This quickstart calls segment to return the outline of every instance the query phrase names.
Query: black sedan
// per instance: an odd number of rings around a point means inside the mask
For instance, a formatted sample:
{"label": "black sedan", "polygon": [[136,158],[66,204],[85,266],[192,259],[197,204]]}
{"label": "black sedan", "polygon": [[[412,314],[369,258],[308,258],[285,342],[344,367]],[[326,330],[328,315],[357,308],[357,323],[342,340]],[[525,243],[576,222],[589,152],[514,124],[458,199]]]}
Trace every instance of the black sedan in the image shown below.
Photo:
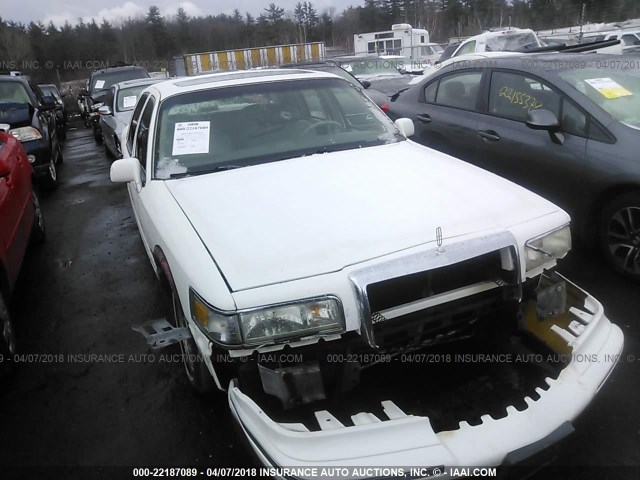
{"label": "black sedan", "polygon": [[55,99],[56,105],[55,109],[56,113],[58,128],[58,133],[63,141],[66,137],[66,130],[68,119],[63,98],[66,95],[61,93],[55,84],[39,84],[38,87],[43,94],[51,96]]}
{"label": "black sedan", "polygon": [[572,214],[574,233],[588,244],[599,243],[608,261],[615,269],[633,279],[640,280],[640,98],[640,58],[593,54],[528,54],[458,62],[443,68],[401,94],[391,102],[389,114],[392,119],[407,117],[414,119],[415,131],[414,140],[472,163],[512,180],[552,200]]}
{"label": "black sedan", "polygon": [[28,161],[32,166],[36,179],[48,188],[55,188],[57,184],[57,173],[58,167],[63,161],[61,140],[57,124],[55,99],[51,96],[46,96],[25,76],[10,76],[0,75],[0,119],[1,129],[9,132],[21,142],[27,154]]}

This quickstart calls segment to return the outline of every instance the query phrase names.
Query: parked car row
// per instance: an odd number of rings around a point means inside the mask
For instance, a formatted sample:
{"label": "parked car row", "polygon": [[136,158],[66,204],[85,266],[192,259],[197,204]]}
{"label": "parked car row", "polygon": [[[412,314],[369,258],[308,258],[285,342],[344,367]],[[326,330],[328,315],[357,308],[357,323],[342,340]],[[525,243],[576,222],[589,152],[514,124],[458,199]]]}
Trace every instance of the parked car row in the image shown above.
{"label": "parked car row", "polygon": [[97,144],[102,144],[103,138],[99,120],[100,116],[98,109],[103,106],[106,100],[112,86],[120,82],[128,80],[149,78],[149,74],[144,68],[136,66],[121,64],[97,70],[93,72],[87,82],[86,88],[80,92],[79,101],[82,106],[81,110],[84,122],[87,127],[92,128],[94,139]]}
{"label": "parked car row", "polygon": [[[491,465],[519,462],[570,434],[572,423],[606,381],[623,346],[622,331],[609,321],[600,302],[553,270],[571,248],[570,217],[562,208],[512,182],[407,138],[423,136],[422,123],[396,115],[392,122],[354,82],[326,71],[290,68],[218,73],[151,84],[137,95],[130,122],[121,133],[123,158],[111,164],[111,181],[126,183],[135,217],[151,266],[173,303],[167,319],[138,327],[150,345],[180,343],[187,378],[198,391],[225,390],[233,417],[260,461],[269,466],[315,465]],[[546,142],[571,149],[572,139],[553,125],[550,115],[569,116],[582,111],[572,95],[564,106],[545,77],[517,85],[506,77],[492,83],[493,70],[481,70],[453,80],[438,76],[399,95],[394,104],[421,102],[415,91],[429,87],[426,106],[437,105],[440,93],[458,109],[464,101],[488,110],[492,91],[499,97],[491,114],[497,118],[506,95],[512,108],[533,112],[521,134],[539,135],[536,154],[540,156]],[[397,374],[411,367],[403,358],[426,351],[452,354],[477,350],[565,359],[541,362],[526,369],[506,363],[495,377],[483,370],[445,366],[451,381],[439,383],[437,393]],[[449,113],[445,138],[457,145],[471,141],[455,130],[474,109]],[[593,127],[615,128],[599,114],[573,126],[586,131],[585,143]],[[469,403],[466,393],[489,381],[492,396]],[[435,365],[415,366],[417,376],[438,378]],[[483,140],[496,141],[509,133],[493,134],[485,126]],[[441,115],[430,111],[426,123],[434,123]],[[547,179],[554,176],[551,163],[544,170]],[[526,162],[525,152],[515,151],[519,162]],[[541,107],[560,103],[556,113]],[[504,386],[504,378],[522,379]]]}
{"label": "parked car row", "polygon": [[53,95],[46,94],[26,76],[0,75],[0,124],[4,125],[4,130],[11,134],[20,141],[27,154],[28,160],[32,167],[35,180],[45,187],[51,189],[57,187],[58,179],[58,170],[63,161],[62,147],[65,126],[59,104]]}

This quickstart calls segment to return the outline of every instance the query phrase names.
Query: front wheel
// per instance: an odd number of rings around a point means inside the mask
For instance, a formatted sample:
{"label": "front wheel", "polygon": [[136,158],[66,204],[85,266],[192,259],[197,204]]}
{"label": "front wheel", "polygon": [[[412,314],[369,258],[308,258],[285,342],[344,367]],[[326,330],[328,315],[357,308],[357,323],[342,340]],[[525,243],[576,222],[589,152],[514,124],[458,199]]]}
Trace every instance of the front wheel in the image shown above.
{"label": "front wheel", "polygon": [[103,142],[102,130],[94,125],[93,128],[93,134],[96,145],[101,145],[105,142]]}
{"label": "front wheel", "polygon": [[53,190],[57,188],[58,184],[58,170],[57,172],[58,167],[52,153],[51,157],[48,170],[47,175],[43,180],[45,188],[49,190]]}
{"label": "front wheel", "polygon": [[[211,393],[216,387],[212,377],[191,334],[189,338],[181,341],[180,346],[184,366],[186,375],[193,388],[200,393]],[[179,328],[184,327],[188,328],[187,320],[184,316],[182,308],[177,294],[174,290],[172,293],[172,301],[174,321],[175,326]]]}
{"label": "front wheel", "polygon": [[602,213],[600,229],[600,241],[606,259],[615,270],[627,277],[636,281],[640,281],[640,192],[628,192],[615,198],[606,205]]}

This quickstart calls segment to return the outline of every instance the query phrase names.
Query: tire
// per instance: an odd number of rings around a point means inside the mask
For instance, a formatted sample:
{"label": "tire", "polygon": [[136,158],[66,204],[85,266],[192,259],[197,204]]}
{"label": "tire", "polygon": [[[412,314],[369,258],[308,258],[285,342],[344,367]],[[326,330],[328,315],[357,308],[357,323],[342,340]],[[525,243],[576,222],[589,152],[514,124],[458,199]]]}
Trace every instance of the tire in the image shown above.
{"label": "tire", "polygon": [[116,155],[108,148],[107,143],[108,142],[103,142],[104,146],[105,153],[107,157],[108,158],[112,160],[116,159]]}
{"label": "tire", "polygon": [[51,158],[48,171],[48,175],[43,179],[43,185],[46,189],[51,190],[55,190],[58,186],[58,168],[52,154]]}
{"label": "tire", "polygon": [[[207,394],[213,392],[216,388],[215,383],[203,359],[191,334],[189,338],[180,342],[180,347],[182,355],[185,372],[188,380],[192,387],[198,392],[202,394]],[[189,327],[184,315],[177,293],[172,290],[172,303],[174,323],[175,327]]]}
{"label": "tire", "polygon": [[620,195],[608,203],[602,211],[599,233],[601,246],[607,262],[618,272],[626,277],[636,281],[640,281],[640,190]]}
{"label": "tire", "polygon": [[93,135],[96,145],[101,145],[105,142],[103,142],[102,134],[101,130],[98,130],[98,128],[94,126],[93,129]]}
{"label": "tire", "polygon": [[40,204],[39,198],[36,192],[34,190],[32,193],[33,198],[34,210],[34,217],[30,240],[32,244],[39,245],[43,244],[46,239],[46,227]]}
{"label": "tire", "polygon": [[16,353],[16,341],[13,326],[7,304],[4,299],[2,293],[0,293],[0,377],[0,381],[5,381],[11,376],[15,368],[15,365],[11,357]]}

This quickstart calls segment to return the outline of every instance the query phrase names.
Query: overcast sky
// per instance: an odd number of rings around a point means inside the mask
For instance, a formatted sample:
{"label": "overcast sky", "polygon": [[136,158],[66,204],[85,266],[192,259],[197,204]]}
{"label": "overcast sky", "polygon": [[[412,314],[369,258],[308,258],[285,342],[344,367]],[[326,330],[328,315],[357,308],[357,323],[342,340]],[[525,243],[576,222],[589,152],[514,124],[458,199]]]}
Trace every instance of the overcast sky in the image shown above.
{"label": "overcast sky", "polygon": [[[63,25],[66,19],[71,23],[77,23],[78,18],[82,17],[86,21],[95,18],[98,23],[104,18],[115,22],[119,19],[130,17],[146,13],[150,5],[157,5],[165,15],[174,15],[180,5],[191,15],[204,15],[226,13],[230,13],[237,7],[243,14],[248,11],[256,17],[270,2],[289,10],[293,10],[293,6],[301,0],[192,0],[188,1],[172,0],[123,0],[117,1],[57,0],[1,0],[0,16],[6,20],[12,20],[27,23],[32,20],[40,20],[45,24],[51,21],[58,25]],[[326,8],[335,7],[338,13],[350,5],[360,5],[364,0],[311,0],[319,14]]]}

